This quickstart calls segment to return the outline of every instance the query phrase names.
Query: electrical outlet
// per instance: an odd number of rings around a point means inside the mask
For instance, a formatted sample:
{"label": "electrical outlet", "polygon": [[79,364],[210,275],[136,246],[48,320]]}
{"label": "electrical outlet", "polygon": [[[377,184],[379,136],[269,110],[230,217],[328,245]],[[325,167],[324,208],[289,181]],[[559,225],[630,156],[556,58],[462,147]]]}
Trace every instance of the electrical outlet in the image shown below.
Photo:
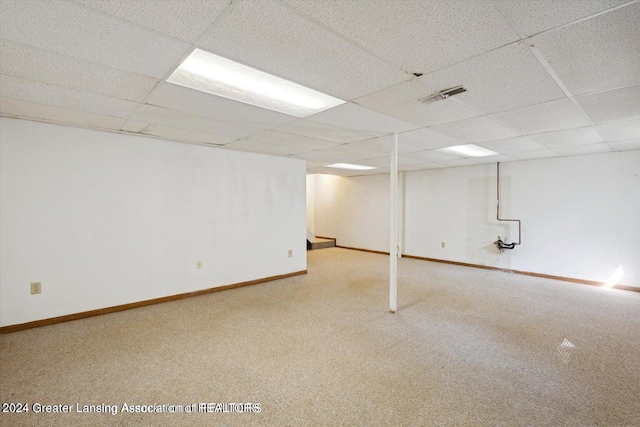
{"label": "electrical outlet", "polygon": [[288,257],[292,257],[292,250],[288,250]]}
{"label": "electrical outlet", "polygon": [[445,242],[441,242],[441,248],[445,248]]}
{"label": "electrical outlet", "polygon": [[198,261],[197,264],[197,269],[201,269],[203,268],[203,264],[202,261]]}
{"label": "electrical outlet", "polygon": [[32,282],[30,285],[31,290],[31,294],[40,294],[42,289],[41,288],[41,282]]}

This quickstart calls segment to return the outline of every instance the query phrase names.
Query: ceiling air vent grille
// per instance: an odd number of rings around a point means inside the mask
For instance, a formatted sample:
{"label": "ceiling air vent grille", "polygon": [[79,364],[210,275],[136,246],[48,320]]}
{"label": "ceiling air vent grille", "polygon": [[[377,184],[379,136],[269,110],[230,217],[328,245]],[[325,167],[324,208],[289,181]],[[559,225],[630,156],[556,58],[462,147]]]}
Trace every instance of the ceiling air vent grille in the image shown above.
{"label": "ceiling air vent grille", "polygon": [[429,104],[439,100],[443,100],[451,96],[459,94],[468,91],[464,86],[460,85],[461,86],[457,86],[436,92],[431,95],[421,99],[419,101],[425,104]]}

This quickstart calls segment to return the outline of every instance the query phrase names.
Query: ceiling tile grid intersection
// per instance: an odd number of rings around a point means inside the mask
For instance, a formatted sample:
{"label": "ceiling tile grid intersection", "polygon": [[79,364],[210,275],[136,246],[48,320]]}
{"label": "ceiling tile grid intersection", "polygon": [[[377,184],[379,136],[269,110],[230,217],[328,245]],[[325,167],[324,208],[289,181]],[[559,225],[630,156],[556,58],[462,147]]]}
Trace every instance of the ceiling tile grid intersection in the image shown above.
{"label": "ceiling tile grid intersection", "polygon": [[[518,40],[517,35],[490,1],[466,1],[454,2],[442,0],[409,0],[400,2],[395,0],[336,2],[305,0],[284,0],[294,7],[378,55],[389,59],[403,69],[412,72],[427,73]],[[474,37],[464,37],[473,32]]]}
{"label": "ceiling tile grid intersection", "polygon": [[535,36],[530,40],[542,54],[571,93],[575,96],[602,90],[611,89],[627,85],[640,83],[640,3],[636,3],[566,27],[559,30]]}
{"label": "ceiling tile grid intersection", "polygon": [[624,4],[630,0],[608,0],[586,1],[579,0],[561,1],[554,2],[541,0],[501,0],[502,3],[517,24],[527,37],[538,33],[569,24],[576,21]]}
{"label": "ceiling tile grid intersection", "polygon": [[5,40],[0,40],[0,73],[35,81],[132,101],[142,101],[160,81],[157,79],[117,69],[89,61]]}
{"label": "ceiling tile grid intersection", "polygon": [[182,0],[165,0],[159,1],[147,0],[125,1],[83,0],[72,0],[75,2],[91,8],[180,40],[192,43],[209,27],[216,18],[231,2],[230,0],[186,1]]}
{"label": "ceiling tile grid intersection", "polygon": [[[410,78],[411,76],[401,70],[393,67],[305,19],[276,0],[263,0],[261,1],[239,2],[232,12],[207,35],[198,42],[198,46],[211,52],[287,79],[346,101]],[[250,34],[259,33],[259,37],[246,36]]]}
{"label": "ceiling tile grid intersection", "polygon": [[151,77],[162,78],[178,61],[190,46],[190,44],[82,6],[73,2],[63,1],[1,1],[0,6],[0,38],[90,61],[115,68]]}
{"label": "ceiling tile grid intersection", "polygon": [[485,114],[489,114],[560,99],[566,96],[534,55],[526,42],[516,42],[423,76],[418,79],[420,83],[439,90],[463,84],[469,91],[455,96],[455,99],[481,111]]}
{"label": "ceiling tile grid intersection", "polygon": [[93,129],[102,129],[115,131],[120,129],[125,119],[118,117],[109,116],[59,107],[8,98],[0,97],[0,116],[27,119],[38,121],[83,127]]}
{"label": "ceiling tile grid intersection", "polygon": [[3,97],[12,98],[26,101],[93,113],[126,118],[135,110],[138,104],[134,102],[81,91],[24,79],[17,77],[2,75],[0,79],[0,92]]}
{"label": "ceiling tile grid intersection", "polygon": [[[392,134],[398,133],[401,171],[639,149],[640,130],[640,2],[605,0],[590,2],[510,0],[454,2],[444,0],[325,1],[297,0],[234,1],[113,1],[91,0],[57,1],[0,1],[0,111],[2,115],[141,135],[309,160],[309,169],[344,175],[387,173]],[[303,119],[183,88],[163,81],[195,45],[350,102]],[[444,153],[441,148],[471,143],[500,153],[494,157],[468,158]],[[468,92],[427,105],[419,101],[436,91],[460,84],[466,85]],[[365,172],[332,171],[323,165],[338,162],[369,164],[379,169]]]}

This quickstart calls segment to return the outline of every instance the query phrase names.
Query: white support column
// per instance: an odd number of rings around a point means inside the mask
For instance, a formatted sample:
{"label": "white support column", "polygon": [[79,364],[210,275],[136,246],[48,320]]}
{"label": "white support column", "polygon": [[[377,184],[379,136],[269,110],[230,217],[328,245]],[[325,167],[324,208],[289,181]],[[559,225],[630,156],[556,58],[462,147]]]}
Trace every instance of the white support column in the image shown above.
{"label": "white support column", "polygon": [[391,147],[390,174],[390,311],[394,314],[397,310],[397,269],[398,259],[397,255],[398,243],[397,210],[398,196],[398,137],[395,133]]}
{"label": "white support column", "polygon": [[404,253],[405,247],[404,248],[405,242],[405,203],[406,205],[405,196],[406,187],[405,182],[405,172],[398,171],[398,191],[397,228],[398,232],[397,237],[398,241],[397,242],[397,257],[402,259],[402,254]]}

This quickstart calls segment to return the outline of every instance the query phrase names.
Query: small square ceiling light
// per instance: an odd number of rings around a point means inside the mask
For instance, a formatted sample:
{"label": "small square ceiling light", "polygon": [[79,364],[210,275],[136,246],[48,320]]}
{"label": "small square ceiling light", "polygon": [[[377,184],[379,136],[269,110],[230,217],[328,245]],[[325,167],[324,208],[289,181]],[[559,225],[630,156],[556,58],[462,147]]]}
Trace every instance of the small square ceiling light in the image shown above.
{"label": "small square ceiling light", "polygon": [[466,157],[481,157],[494,155],[498,155],[499,153],[493,151],[473,144],[467,144],[465,145],[453,146],[440,149],[440,151],[457,154]]}
{"label": "small square ceiling light", "polygon": [[344,101],[292,82],[205,51],[200,49],[195,49],[183,62],[167,80],[171,83],[290,115],[301,118],[308,116],[345,103]]}
{"label": "small square ceiling light", "polygon": [[326,167],[342,169],[355,170],[370,170],[377,169],[376,167],[360,165],[344,163],[335,163],[337,164],[326,165]]}

